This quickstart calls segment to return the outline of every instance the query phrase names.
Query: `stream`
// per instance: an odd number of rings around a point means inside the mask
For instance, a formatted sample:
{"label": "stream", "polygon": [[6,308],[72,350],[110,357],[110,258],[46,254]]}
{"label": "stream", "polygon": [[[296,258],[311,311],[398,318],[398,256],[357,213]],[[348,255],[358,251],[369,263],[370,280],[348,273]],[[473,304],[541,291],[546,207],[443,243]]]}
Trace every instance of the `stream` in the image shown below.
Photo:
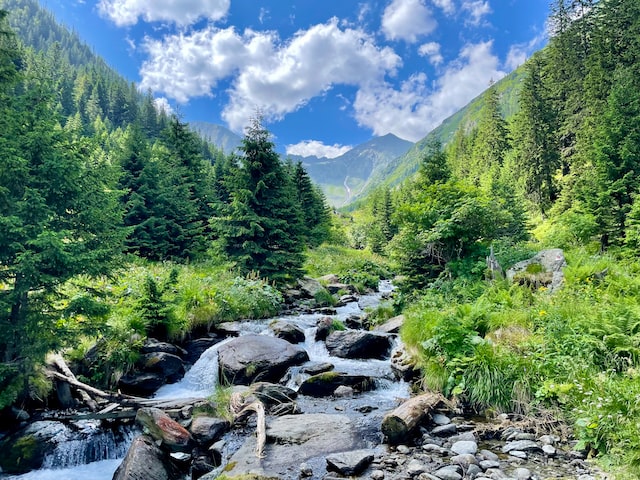
{"label": "stream", "polygon": [[[273,320],[284,320],[294,323],[305,331],[305,342],[301,345],[307,352],[312,363],[329,362],[335,366],[335,370],[350,374],[367,375],[376,379],[376,388],[351,398],[339,399],[298,396],[297,402],[304,413],[332,413],[339,412],[350,416],[364,437],[371,438],[372,445],[381,443],[379,431],[382,417],[386,412],[396,407],[399,400],[409,398],[409,385],[395,379],[388,360],[353,360],[334,357],[329,354],[323,342],[317,342],[314,338],[317,320],[327,315],[314,313],[238,322],[239,335],[250,334],[274,335],[268,326]],[[44,468],[22,475],[3,478],[15,480],[110,480],[125,454],[137,432],[131,428],[123,428],[118,436],[100,431],[98,422],[84,425],[77,421],[73,429],[66,426],[54,451],[45,458]],[[155,394],[155,398],[173,398],[206,397],[214,392],[218,384],[218,349],[226,340],[207,349],[179,382],[161,387]],[[355,315],[363,315],[365,308],[374,307],[394,289],[389,281],[381,281],[377,293],[361,296],[358,300],[337,308],[337,313],[331,317],[344,321]],[[287,386],[296,390],[308,375],[301,374],[298,366],[289,371]],[[367,415],[361,413],[363,409],[374,412]]]}

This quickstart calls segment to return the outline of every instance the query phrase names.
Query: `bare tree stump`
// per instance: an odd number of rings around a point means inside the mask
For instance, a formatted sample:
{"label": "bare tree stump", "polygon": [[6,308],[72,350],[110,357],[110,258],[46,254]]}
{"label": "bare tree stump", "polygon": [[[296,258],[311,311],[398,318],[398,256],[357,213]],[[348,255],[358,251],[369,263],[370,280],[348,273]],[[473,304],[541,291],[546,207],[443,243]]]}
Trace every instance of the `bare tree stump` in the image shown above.
{"label": "bare tree stump", "polygon": [[381,428],[382,432],[386,438],[387,443],[394,444],[398,444],[408,439],[414,429],[430,414],[431,410],[444,401],[442,395],[430,392],[425,394],[414,397],[408,400],[391,412],[386,415],[383,419]]}

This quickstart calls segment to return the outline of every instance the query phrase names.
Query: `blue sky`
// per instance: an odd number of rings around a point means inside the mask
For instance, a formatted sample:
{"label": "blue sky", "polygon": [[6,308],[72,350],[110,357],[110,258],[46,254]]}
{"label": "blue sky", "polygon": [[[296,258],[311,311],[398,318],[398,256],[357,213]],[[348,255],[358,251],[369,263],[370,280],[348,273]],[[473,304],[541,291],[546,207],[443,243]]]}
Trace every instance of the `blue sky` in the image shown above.
{"label": "blue sky", "polygon": [[499,80],[546,43],[547,0],[220,0],[42,0],[43,4],[125,77],[154,92],[160,104],[166,104],[188,122],[199,120],[224,125],[240,134],[258,107],[263,113],[279,150],[303,155],[336,156],[374,136],[390,133],[415,142],[485,89],[491,80]]}

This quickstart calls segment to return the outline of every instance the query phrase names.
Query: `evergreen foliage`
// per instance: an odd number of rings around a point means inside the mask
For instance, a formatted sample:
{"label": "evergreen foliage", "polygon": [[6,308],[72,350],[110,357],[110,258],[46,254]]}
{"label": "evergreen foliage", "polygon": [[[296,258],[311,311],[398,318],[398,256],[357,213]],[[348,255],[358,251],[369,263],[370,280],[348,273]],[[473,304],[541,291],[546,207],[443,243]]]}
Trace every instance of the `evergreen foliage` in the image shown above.
{"label": "evergreen foliage", "polygon": [[223,207],[224,216],[213,219],[212,226],[218,235],[223,250],[244,275],[257,270],[261,276],[280,282],[302,276],[303,250],[305,238],[301,220],[302,216],[293,180],[277,154],[259,117],[253,119],[240,148],[243,154],[237,159],[238,164],[230,165],[230,172],[226,185],[230,192],[230,203]]}

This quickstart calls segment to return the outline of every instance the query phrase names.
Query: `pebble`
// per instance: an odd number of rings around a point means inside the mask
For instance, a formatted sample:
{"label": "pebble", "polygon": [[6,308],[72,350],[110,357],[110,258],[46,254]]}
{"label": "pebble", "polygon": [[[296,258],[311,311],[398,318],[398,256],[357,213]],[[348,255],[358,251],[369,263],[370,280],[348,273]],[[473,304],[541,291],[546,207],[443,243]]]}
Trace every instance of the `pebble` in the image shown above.
{"label": "pebble", "polygon": [[519,468],[517,469],[516,469],[515,473],[517,480],[529,480],[532,476],[532,474],[530,470],[526,468]]}
{"label": "pebble", "polygon": [[471,479],[474,479],[483,473],[482,469],[479,466],[475,464],[470,464],[466,470],[466,476]]}
{"label": "pebble", "polygon": [[462,440],[464,441],[457,441],[452,445],[451,450],[459,455],[468,454],[475,455],[478,449],[478,444],[474,441]]}
{"label": "pebble", "polygon": [[461,469],[457,466],[447,466],[440,469],[433,473],[437,477],[442,480],[462,480],[462,476],[460,473]]}
{"label": "pebble", "polygon": [[309,464],[303,462],[300,466],[300,476],[303,477],[310,477],[313,475],[313,471]]}
{"label": "pebble", "polygon": [[451,419],[445,415],[437,413],[432,415],[432,420],[434,424],[442,426],[443,425],[447,425],[451,423]]}
{"label": "pebble", "polygon": [[397,452],[401,454],[405,455],[409,454],[411,450],[408,446],[404,445],[398,445],[396,448]]}
{"label": "pebble", "polygon": [[450,460],[451,464],[460,465],[463,469],[467,469],[471,465],[476,465],[478,462],[473,454],[462,454],[452,457]]}
{"label": "pebble", "polygon": [[479,465],[485,471],[492,468],[500,469],[500,463],[499,461],[489,460],[482,460]]}
{"label": "pebble", "polygon": [[452,442],[463,441],[473,441],[477,440],[473,432],[465,432],[450,438],[451,443]]}
{"label": "pebble", "polygon": [[443,437],[444,436],[448,436],[453,435],[457,433],[457,427],[455,424],[451,423],[450,424],[444,425],[439,426],[434,428],[431,433],[434,435]]}
{"label": "pebble", "polygon": [[382,480],[385,478],[385,474],[384,471],[380,470],[373,470],[370,475],[370,479],[373,480]]}
{"label": "pebble", "polygon": [[519,459],[524,459],[525,461],[528,457],[526,452],[518,450],[511,450],[508,454]]}
{"label": "pebble", "polygon": [[546,456],[552,457],[556,455],[556,448],[553,446],[548,444],[544,444],[542,448],[542,449]]}
{"label": "pebble", "polygon": [[413,477],[418,475],[422,473],[426,473],[427,471],[427,467],[421,462],[415,459],[412,459],[408,464],[406,468],[407,473],[411,476]]}
{"label": "pebble", "polygon": [[422,446],[422,450],[426,452],[434,453],[439,455],[444,456],[448,455],[449,451],[445,448],[435,444],[426,444]]}
{"label": "pebble", "polygon": [[499,459],[498,455],[493,452],[489,450],[484,449],[479,452],[479,454],[483,460],[499,461]]}

